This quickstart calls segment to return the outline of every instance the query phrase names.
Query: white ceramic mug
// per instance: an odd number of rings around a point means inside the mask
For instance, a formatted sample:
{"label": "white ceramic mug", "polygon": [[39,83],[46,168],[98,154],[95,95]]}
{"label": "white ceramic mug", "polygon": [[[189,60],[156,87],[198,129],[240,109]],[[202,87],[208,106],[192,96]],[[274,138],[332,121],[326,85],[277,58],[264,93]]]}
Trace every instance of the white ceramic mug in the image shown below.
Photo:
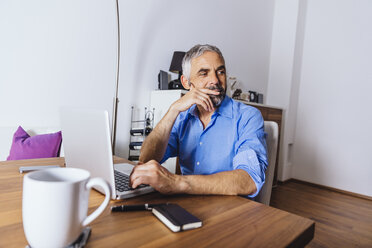
{"label": "white ceramic mug", "polygon": [[[23,201],[22,205],[23,225],[26,238],[31,247],[64,247],[69,245],[77,239],[81,233],[84,227],[90,223],[102,213],[107,206],[110,200],[111,192],[109,184],[104,180],[100,178],[94,178],[90,179],[90,173],[86,170],[74,168],[53,168],[40,171],[35,171],[24,176],[23,187]],[[90,189],[95,186],[100,186],[105,191],[105,198],[101,205],[91,214],[87,216]]]}

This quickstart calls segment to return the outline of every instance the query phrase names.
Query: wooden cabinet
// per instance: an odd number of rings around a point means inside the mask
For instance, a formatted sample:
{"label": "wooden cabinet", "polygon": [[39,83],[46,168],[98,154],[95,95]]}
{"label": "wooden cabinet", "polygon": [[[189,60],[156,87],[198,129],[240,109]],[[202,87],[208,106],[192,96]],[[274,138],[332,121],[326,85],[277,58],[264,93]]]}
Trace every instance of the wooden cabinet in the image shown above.
{"label": "wooden cabinet", "polygon": [[274,175],[273,186],[276,186],[277,182],[277,174],[279,161],[280,141],[281,137],[281,133],[282,119],[283,111],[281,108],[277,108],[277,107],[260,104],[243,101],[239,101],[245,104],[250,105],[258,109],[261,113],[265,121],[273,121],[277,123],[279,128],[278,143],[276,160],[275,165],[275,170]]}

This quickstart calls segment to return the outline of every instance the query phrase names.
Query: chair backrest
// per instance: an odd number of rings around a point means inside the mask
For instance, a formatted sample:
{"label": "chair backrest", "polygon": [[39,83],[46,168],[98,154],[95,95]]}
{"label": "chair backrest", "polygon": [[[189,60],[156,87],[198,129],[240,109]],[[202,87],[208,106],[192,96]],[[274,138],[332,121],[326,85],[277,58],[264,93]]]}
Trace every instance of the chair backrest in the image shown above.
{"label": "chair backrest", "polygon": [[266,137],[267,149],[268,162],[268,166],[265,173],[265,183],[262,187],[260,192],[256,198],[256,201],[260,202],[266,205],[270,204],[271,193],[276,161],[278,141],[279,128],[277,123],[272,121],[264,121],[264,129],[267,135]]}

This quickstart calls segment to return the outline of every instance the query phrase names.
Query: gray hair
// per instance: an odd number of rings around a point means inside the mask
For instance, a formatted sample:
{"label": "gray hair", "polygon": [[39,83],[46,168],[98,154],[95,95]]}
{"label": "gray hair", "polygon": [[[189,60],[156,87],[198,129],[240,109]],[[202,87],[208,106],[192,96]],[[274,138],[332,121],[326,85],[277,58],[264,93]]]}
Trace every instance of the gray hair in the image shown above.
{"label": "gray hair", "polygon": [[220,50],[215,46],[207,44],[203,45],[198,44],[191,48],[185,55],[182,62],[182,65],[183,75],[187,78],[185,79],[190,80],[191,66],[191,60],[198,57],[202,55],[207,51],[216,52],[225,64],[225,62],[224,58]]}

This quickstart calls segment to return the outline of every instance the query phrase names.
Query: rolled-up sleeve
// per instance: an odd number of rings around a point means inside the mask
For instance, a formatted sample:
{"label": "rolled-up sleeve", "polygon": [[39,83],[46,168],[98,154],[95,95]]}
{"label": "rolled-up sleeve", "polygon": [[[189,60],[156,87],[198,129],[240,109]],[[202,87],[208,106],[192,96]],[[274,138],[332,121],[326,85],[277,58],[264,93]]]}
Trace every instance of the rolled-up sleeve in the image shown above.
{"label": "rolled-up sleeve", "polygon": [[235,155],[233,159],[233,169],[242,169],[246,171],[251,177],[255,184],[257,189],[255,193],[248,195],[249,198],[253,198],[257,196],[261,189],[265,181],[265,172],[268,164],[265,135],[264,129],[264,121],[260,112],[256,109],[252,108],[252,111],[254,111],[253,115],[243,114],[240,119],[238,125],[238,133],[239,137],[238,141],[235,145]]}
{"label": "rolled-up sleeve", "polygon": [[164,163],[168,158],[177,156],[178,154],[179,144],[178,137],[177,126],[178,126],[180,121],[179,118],[181,116],[178,116],[172,128],[169,139],[167,147],[164,155],[160,162],[160,164]]}

